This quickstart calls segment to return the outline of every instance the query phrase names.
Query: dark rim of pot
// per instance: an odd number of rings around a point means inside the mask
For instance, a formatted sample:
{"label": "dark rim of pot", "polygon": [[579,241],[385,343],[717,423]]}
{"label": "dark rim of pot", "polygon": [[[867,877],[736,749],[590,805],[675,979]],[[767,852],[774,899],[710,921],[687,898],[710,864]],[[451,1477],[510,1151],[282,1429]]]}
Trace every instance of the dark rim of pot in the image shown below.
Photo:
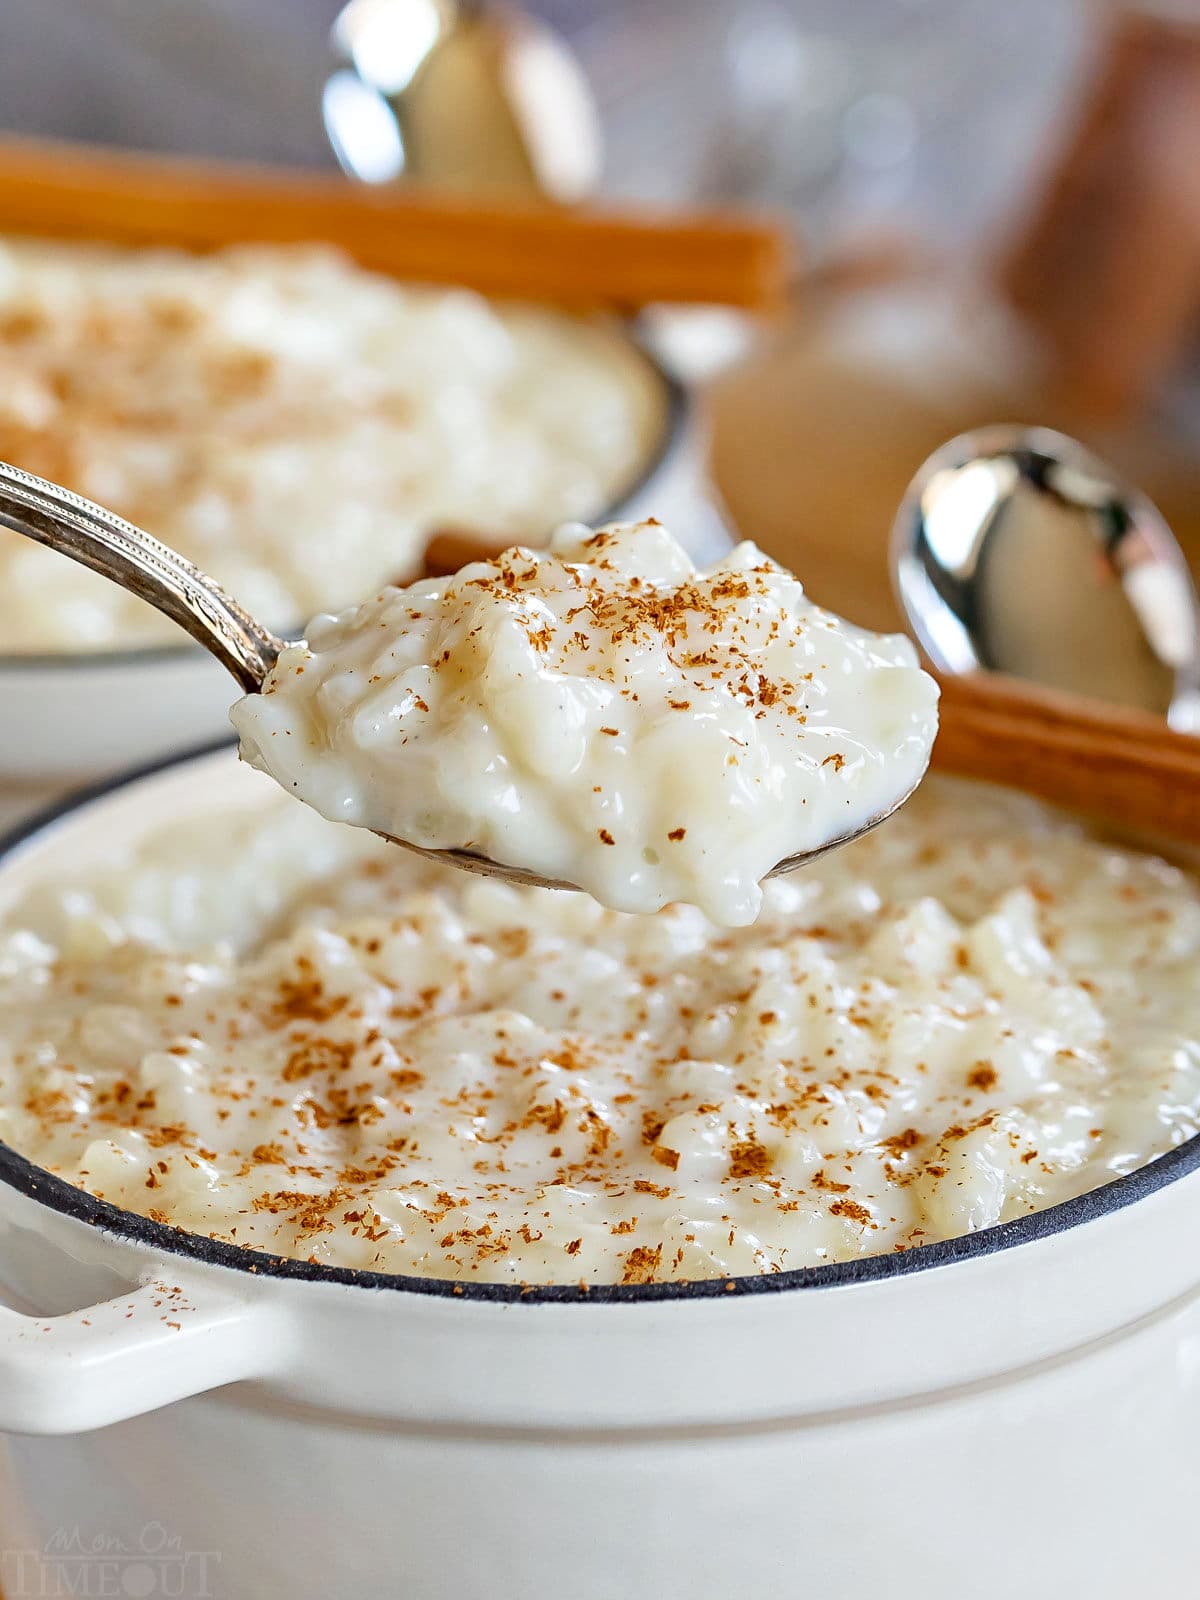
{"label": "dark rim of pot", "polygon": [[[174,1228],[101,1200],[42,1169],[0,1141],[0,1181],[54,1211],[150,1249],[255,1276],[292,1279],[475,1301],[518,1303],[611,1303],[721,1298],[862,1285],[971,1260],[1058,1234],[1130,1206],[1200,1168],[1199,1134],[1129,1174],[1114,1179],[1078,1197],[980,1231],[898,1252],[762,1275],[634,1285],[526,1285],[441,1279],[322,1265],[264,1253]],[[25,846],[31,845],[90,805],[150,777],[233,747],[225,739],[155,761],[84,789],[43,810],[0,837],[0,869]]]}
{"label": "dark rim of pot", "polygon": [[[631,482],[604,508],[584,519],[596,525],[621,519],[627,506],[644,492],[681,446],[692,406],[685,386],[667,370],[633,326],[617,326],[613,332],[633,349],[659,382],[664,400],[661,431],[654,448]],[[190,641],[178,644],[153,645],[127,649],[0,654],[0,674],[34,670],[64,672],[159,665],[191,658],[200,659],[204,648]],[[281,633],[284,638],[301,638],[307,618]]]}

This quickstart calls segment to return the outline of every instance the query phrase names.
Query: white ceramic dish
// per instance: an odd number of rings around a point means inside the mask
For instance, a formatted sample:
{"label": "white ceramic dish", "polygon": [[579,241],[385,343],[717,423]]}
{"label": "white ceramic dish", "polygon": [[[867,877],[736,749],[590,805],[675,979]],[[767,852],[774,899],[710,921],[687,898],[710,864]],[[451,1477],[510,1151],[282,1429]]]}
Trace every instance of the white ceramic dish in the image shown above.
{"label": "white ceramic dish", "polygon": [[[13,1309],[0,1313],[0,1425],[9,1430],[0,1473],[0,1581],[11,1595],[85,1593],[203,1595],[235,1600],[349,1600],[392,1593],[441,1600],[733,1600],[813,1594],[828,1600],[1116,1600],[1129,1594],[1190,1593],[1200,1452],[1200,1265],[1188,1242],[1200,1227],[1200,1138],[1088,1196],[976,1235],[899,1255],[733,1282],[533,1291],[339,1271],[252,1255],[119,1212],[48,1176],[0,1145],[0,1276]],[[37,880],[103,854],[110,842],[202,808],[240,807],[268,789],[225,748],[119,784],[27,829],[0,852],[0,913]]]}
{"label": "white ceramic dish", "polygon": [[[225,734],[234,688],[220,667],[198,647],[184,640],[180,645],[74,654],[0,655],[0,777],[5,784],[57,786],[85,782]],[[656,516],[692,533],[698,557],[710,560],[729,544],[703,483],[703,450],[690,395],[631,334],[640,355],[656,373],[664,394],[662,430],[637,481],[606,508],[596,508],[596,521]]]}

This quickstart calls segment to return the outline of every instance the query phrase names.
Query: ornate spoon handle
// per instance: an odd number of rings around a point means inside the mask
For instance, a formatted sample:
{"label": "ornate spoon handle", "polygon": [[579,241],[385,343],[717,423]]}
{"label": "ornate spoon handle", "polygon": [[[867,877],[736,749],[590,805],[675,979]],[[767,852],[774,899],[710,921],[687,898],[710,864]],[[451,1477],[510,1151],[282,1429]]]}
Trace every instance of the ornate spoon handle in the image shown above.
{"label": "ornate spoon handle", "polygon": [[0,461],[0,524],[55,550],[96,571],[162,612],[212,653],[247,692],[257,692],[284,643],[260,624],[203,572],[174,551],[135,526],[69,490]]}

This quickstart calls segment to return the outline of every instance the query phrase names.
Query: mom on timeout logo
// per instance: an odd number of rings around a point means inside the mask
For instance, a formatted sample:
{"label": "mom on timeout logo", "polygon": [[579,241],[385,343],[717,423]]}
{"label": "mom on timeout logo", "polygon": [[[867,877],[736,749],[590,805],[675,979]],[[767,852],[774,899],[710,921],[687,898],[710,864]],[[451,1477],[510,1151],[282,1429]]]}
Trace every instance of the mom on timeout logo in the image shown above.
{"label": "mom on timeout logo", "polygon": [[0,1552],[0,1589],[5,1600],[59,1600],[63,1597],[79,1597],[83,1600],[162,1600],[162,1596],[183,1600],[216,1600],[216,1576],[220,1558],[216,1552],[190,1550],[165,1525],[151,1521],[134,1538],[74,1527],[56,1529],[41,1549],[11,1549]]}

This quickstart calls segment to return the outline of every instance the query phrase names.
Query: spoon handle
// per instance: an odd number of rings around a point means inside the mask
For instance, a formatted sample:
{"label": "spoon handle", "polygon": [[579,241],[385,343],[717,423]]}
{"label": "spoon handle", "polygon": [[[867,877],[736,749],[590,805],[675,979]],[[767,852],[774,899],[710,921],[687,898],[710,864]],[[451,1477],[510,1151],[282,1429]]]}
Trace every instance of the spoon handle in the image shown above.
{"label": "spoon handle", "polygon": [[73,492],[0,461],[0,524],[87,566],[158,609],[208,649],[248,692],[257,692],[284,643],[270,633],[202,571],[174,551],[135,526]]}

